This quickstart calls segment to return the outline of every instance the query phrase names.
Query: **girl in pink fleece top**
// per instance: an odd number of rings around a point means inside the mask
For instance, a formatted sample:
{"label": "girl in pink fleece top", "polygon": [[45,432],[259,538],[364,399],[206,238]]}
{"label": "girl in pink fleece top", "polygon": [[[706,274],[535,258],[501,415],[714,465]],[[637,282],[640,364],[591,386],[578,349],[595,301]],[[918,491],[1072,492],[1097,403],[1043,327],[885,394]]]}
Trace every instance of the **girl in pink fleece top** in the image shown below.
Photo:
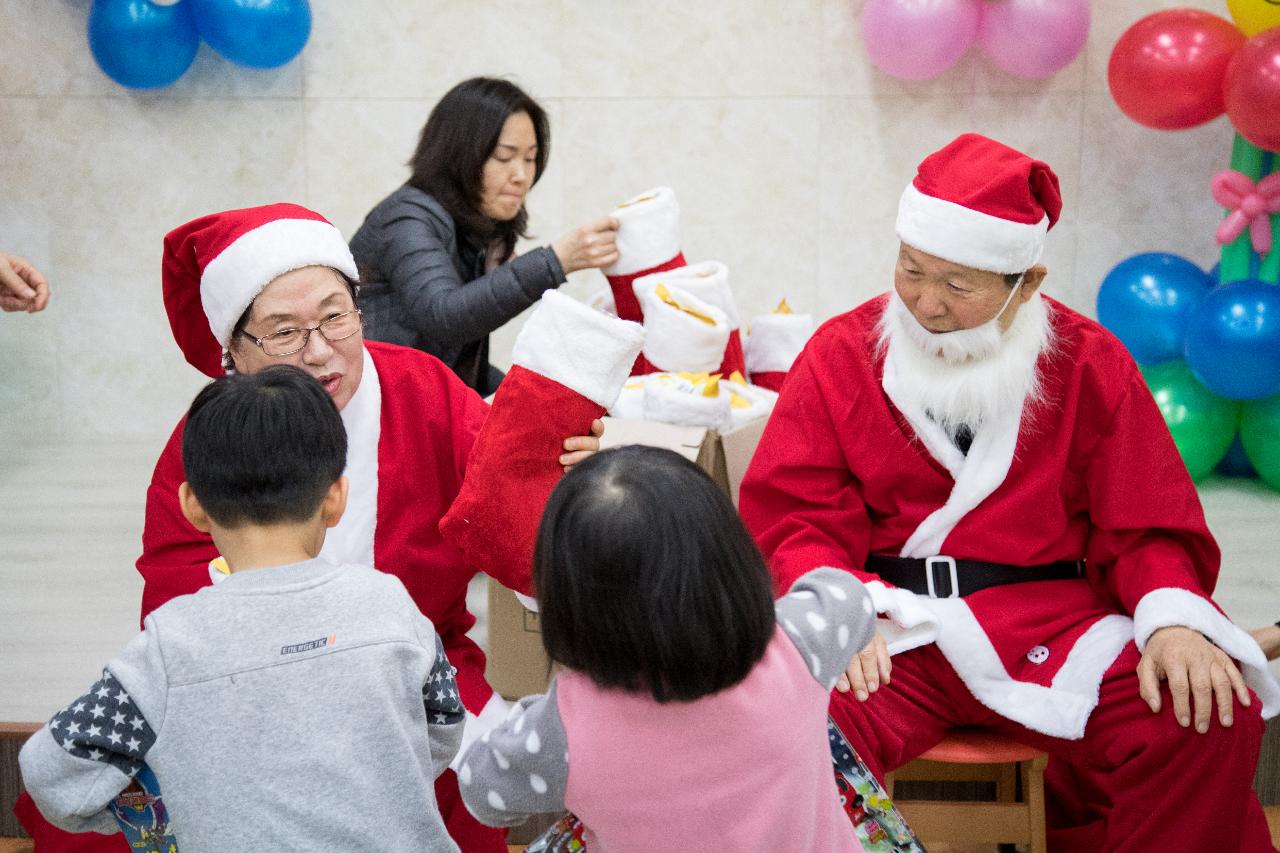
{"label": "girl in pink fleece top", "polygon": [[767,567],[726,496],[691,462],[670,451],[630,445],[596,454],[567,474],[550,498],[539,533],[534,570],[547,655],[560,667],[546,694],[521,699],[506,722],[470,746],[458,771],[464,803],[479,820],[498,827],[519,824],[530,814],[571,810],[583,821],[591,853],[613,853],[694,847],[733,851],[862,851],[834,786],[826,723],[829,692],[852,658],[871,639],[875,616],[863,586],[847,572],[819,568],[805,575],[775,604]]}

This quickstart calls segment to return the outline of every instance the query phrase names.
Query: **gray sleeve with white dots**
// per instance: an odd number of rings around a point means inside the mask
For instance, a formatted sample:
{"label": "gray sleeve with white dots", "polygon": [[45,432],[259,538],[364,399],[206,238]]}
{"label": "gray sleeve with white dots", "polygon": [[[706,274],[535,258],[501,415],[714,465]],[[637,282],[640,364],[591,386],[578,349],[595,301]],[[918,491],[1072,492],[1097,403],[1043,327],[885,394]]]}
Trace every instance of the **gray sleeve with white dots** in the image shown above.
{"label": "gray sleeve with white dots", "polygon": [[459,788],[466,807],[480,822],[490,826],[513,826],[523,822],[530,814],[563,812],[568,770],[567,737],[558,710],[554,679],[547,694],[524,697],[513,707],[505,722],[483,735],[468,748],[458,769]]}
{"label": "gray sleeve with white dots", "polygon": [[875,609],[863,584],[848,572],[833,568],[818,568],[807,573],[796,580],[787,594],[775,603],[778,622],[800,652],[813,677],[828,690],[832,689],[854,656],[870,642],[875,630]]}

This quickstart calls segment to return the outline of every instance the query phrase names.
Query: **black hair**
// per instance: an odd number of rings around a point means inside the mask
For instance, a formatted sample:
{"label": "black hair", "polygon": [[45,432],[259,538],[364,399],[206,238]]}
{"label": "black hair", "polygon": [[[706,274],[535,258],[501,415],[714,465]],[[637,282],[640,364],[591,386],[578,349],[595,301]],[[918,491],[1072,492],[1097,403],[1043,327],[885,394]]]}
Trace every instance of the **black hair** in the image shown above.
{"label": "black hair", "polygon": [[[231,346],[236,344],[244,331],[255,303],[255,298],[245,309],[235,324],[231,333],[228,349],[223,352],[222,365],[224,372],[230,372],[234,370],[234,361],[230,352]],[[350,278],[345,273],[335,268],[327,267],[343,280],[351,297],[353,309],[357,306],[360,287],[359,282]]]}
{"label": "black hair", "polygon": [[215,379],[199,392],[188,411],[181,441],[186,481],[210,518],[227,528],[306,520],[317,512],[330,486],[341,477],[346,464],[347,442],[345,428],[333,400],[318,381],[299,368],[276,364],[250,374],[232,374]]}
{"label": "black hair", "polygon": [[1011,288],[1018,284],[1019,281],[1025,273],[1012,273],[1008,274],[1002,274],[1003,280],[1007,287]]}
{"label": "black hair", "polygon": [[422,129],[417,147],[409,163],[412,173],[408,183],[436,198],[454,220],[461,234],[483,246],[496,238],[502,242],[504,260],[511,256],[518,238],[527,236],[528,213],[523,204],[513,220],[496,222],[480,211],[484,166],[496,147],[504,124],[511,115],[521,112],[528,114],[534,128],[537,146],[533,184],[540,178],[546,167],[550,149],[550,129],[546,112],[526,93],[510,81],[477,76],[457,84],[435,105]]}
{"label": "black hair", "polygon": [[574,467],[554,489],[541,523],[534,556],[534,581],[541,613],[542,640],[550,660],[585,674],[602,687],[650,693],[657,702],[694,700],[740,683],[762,657],[775,629],[771,579],[763,559],[728,498],[702,470],[673,451],[645,446],[627,446],[600,452]]}

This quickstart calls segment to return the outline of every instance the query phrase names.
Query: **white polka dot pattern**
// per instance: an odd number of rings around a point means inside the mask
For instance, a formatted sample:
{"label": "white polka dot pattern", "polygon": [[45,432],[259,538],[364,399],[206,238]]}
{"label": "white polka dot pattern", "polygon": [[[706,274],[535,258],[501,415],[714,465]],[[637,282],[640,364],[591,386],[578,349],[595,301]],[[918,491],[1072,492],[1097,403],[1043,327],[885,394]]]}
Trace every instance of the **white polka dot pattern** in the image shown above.
{"label": "white polka dot pattern", "polygon": [[796,580],[788,594],[776,603],[779,624],[800,652],[807,667],[816,681],[827,689],[832,689],[856,652],[868,643],[874,634],[876,619],[869,595],[861,583],[848,572],[832,568],[818,568]]}

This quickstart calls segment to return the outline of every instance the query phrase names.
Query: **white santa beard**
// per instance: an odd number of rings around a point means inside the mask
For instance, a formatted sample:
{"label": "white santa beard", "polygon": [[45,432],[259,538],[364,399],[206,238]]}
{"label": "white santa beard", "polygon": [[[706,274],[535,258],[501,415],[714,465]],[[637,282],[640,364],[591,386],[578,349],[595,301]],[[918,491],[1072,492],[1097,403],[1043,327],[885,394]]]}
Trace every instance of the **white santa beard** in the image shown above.
{"label": "white santa beard", "polygon": [[[921,327],[895,292],[891,292],[881,326],[881,345],[893,350],[902,394],[928,414],[952,436],[962,424],[974,432],[1001,413],[1038,401],[1041,393],[1037,365],[1039,355],[1051,345],[1051,331],[1047,308],[1038,293],[1020,307],[1009,329],[1002,334],[994,322],[972,330],[937,335]],[[950,340],[954,334],[966,336]]]}

